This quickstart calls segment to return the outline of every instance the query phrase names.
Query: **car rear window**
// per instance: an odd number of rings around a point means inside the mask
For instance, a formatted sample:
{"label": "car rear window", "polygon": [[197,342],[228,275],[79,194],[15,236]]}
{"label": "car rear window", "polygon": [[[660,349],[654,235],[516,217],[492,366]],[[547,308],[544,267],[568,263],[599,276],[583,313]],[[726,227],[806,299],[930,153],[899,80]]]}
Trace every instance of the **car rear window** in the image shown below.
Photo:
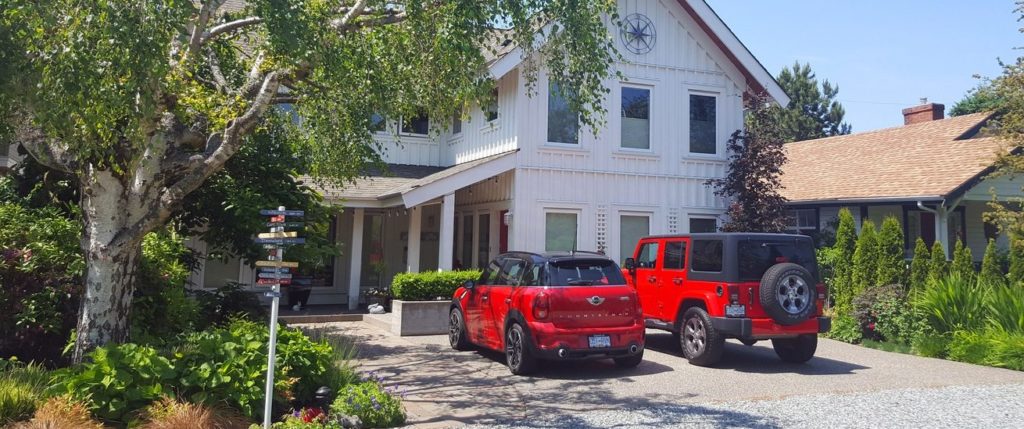
{"label": "car rear window", "polygon": [[738,246],[739,277],[741,281],[759,281],[767,269],[778,263],[789,262],[801,265],[809,271],[816,280],[818,276],[817,267],[814,248],[809,241],[789,241],[783,242],[767,240],[746,240],[740,242]]}
{"label": "car rear window", "polygon": [[572,260],[554,262],[549,264],[547,277],[549,286],[578,286],[601,285],[626,285],[625,280],[618,265],[608,260]]}

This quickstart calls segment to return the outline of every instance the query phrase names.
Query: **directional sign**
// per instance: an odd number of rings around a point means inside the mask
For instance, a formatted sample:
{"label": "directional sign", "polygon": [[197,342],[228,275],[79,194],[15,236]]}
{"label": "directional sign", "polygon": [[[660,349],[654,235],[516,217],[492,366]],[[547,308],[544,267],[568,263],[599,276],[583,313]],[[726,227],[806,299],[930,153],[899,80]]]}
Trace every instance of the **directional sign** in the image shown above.
{"label": "directional sign", "polygon": [[259,260],[254,264],[258,267],[278,267],[297,268],[299,264],[297,262],[281,261]]}
{"label": "directional sign", "polygon": [[298,236],[298,232],[293,231],[291,232],[279,232],[259,233],[257,238],[293,238]]}
{"label": "directional sign", "polygon": [[291,279],[257,279],[257,285],[272,285],[276,284],[287,285],[291,284]]}
{"label": "directional sign", "polygon": [[304,217],[304,211],[300,210],[277,210],[265,209],[260,211],[260,215],[271,216],[281,216]]}
{"label": "directional sign", "polygon": [[262,244],[283,245],[304,244],[306,239],[302,238],[258,238],[254,240],[254,244]]}
{"label": "directional sign", "polygon": [[279,273],[286,274],[290,272],[290,268],[263,267],[261,267],[257,269],[259,273]]}
{"label": "directional sign", "polygon": [[270,222],[284,222],[285,220],[285,216],[273,216],[270,218]]}
{"label": "directional sign", "polygon": [[266,226],[271,228],[275,227],[290,228],[300,228],[304,226],[304,222],[292,222],[276,221],[266,222]]}
{"label": "directional sign", "polygon": [[279,292],[275,292],[271,291],[269,292],[265,292],[265,294],[263,294],[267,297],[274,298],[279,298],[281,297],[281,293]]}
{"label": "directional sign", "polygon": [[285,273],[258,273],[258,277],[262,279],[291,279],[293,275]]}

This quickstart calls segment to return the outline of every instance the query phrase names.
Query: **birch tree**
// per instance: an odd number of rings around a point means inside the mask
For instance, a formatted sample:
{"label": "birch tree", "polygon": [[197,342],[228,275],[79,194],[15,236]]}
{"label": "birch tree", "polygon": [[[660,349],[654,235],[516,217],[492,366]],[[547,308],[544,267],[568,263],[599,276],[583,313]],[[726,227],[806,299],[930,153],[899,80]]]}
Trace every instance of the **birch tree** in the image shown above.
{"label": "birch tree", "polygon": [[378,159],[369,130],[372,113],[395,119],[425,113],[434,118],[446,117],[489,94],[493,84],[487,65],[501,51],[511,50],[525,58],[521,78],[531,92],[542,68],[561,87],[572,88],[569,104],[581,113],[581,121],[595,129],[603,117],[604,80],[611,75],[609,64],[617,58],[607,24],[615,21],[615,0],[533,0],[505,1],[451,0],[251,0],[243,7],[225,7],[225,0],[89,0],[4,0],[0,12],[0,44],[3,48],[0,107],[6,129],[37,161],[50,168],[71,174],[79,185],[81,213],[85,228],[80,244],[86,258],[85,293],[77,327],[75,361],[97,345],[127,340],[129,312],[143,235],[163,225],[179,209],[184,198],[225,165],[269,115],[280,114],[276,106],[287,105],[300,119],[294,129],[294,143],[314,160],[313,174],[326,180],[341,181],[357,175],[364,164]]}

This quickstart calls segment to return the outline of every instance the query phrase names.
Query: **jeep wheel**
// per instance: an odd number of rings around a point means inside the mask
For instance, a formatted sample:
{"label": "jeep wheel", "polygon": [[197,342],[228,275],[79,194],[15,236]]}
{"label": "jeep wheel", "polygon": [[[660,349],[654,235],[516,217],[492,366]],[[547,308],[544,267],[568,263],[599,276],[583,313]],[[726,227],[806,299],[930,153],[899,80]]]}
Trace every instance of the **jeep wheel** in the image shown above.
{"label": "jeep wheel", "polygon": [[780,338],[772,340],[774,350],[781,360],[791,363],[804,363],[811,359],[815,353],[818,339],[816,334],[805,334],[794,338]]}
{"label": "jeep wheel", "polygon": [[469,350],[471,346],[466,335],[466,329],[463,316],[461,310],[457,307],[453,307],[450,312],[449,323],[449,341],[451,346],[454,350],[463,351]]}
{"label": "jeep wheel", "polygon": [[793,263],[782,263],[770,267],[763,275],[759,289],[760,302],[765,311],[778,323],[785,326],[795,325],[804,322],[814,315],[816,308],[816,287],[813,278],[808,270],[801,266]]}
{"label": "jeep wheel", "polygon": [[512,324],[506,334],[506,354],[507,364],[512,374],[517,375],[526,375],[536,370],[537,364],[535,357],[532,356],[530,348],[527,343],[530,339],[526,335],[520,324]]}
{"label": "jeep wheel", "polygon": [[684,357],[688,359],[691,364],[699,366],[711,366],[719,361],[723,352],[725,339],[712,325],[710,317],[704,309],[697,307],[691,307],[684,314],[682,325],[680,329],[680,343]]}
{"label": "jeep wheel", "polygon": [[613,359],[616,365],[621,368],[633,368],[639,365],[643,360],[643,348],[637,354],[625,357]]}

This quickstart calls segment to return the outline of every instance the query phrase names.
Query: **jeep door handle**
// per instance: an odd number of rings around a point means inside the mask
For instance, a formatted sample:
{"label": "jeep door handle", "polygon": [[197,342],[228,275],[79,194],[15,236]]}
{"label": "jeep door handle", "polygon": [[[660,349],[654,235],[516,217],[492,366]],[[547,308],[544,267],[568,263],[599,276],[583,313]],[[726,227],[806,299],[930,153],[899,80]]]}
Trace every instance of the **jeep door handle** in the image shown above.
{"label": "jeep door handle", "polygon": [[679,285],[681,285],[683,281],[683,279],[679,278],[675,278],[672,280],[674,284]]}
{"label": "jeep door handle", "polygon": [[481,300],[485,301],[489,300],[489,296],[487,295],[482,295],[481,298]]}
{"label": "jeep door handle", "polygon": [[655,276],[650,276],[649,278],[648,276],[648,281],[651,283],[655,283],[657,279]]}

